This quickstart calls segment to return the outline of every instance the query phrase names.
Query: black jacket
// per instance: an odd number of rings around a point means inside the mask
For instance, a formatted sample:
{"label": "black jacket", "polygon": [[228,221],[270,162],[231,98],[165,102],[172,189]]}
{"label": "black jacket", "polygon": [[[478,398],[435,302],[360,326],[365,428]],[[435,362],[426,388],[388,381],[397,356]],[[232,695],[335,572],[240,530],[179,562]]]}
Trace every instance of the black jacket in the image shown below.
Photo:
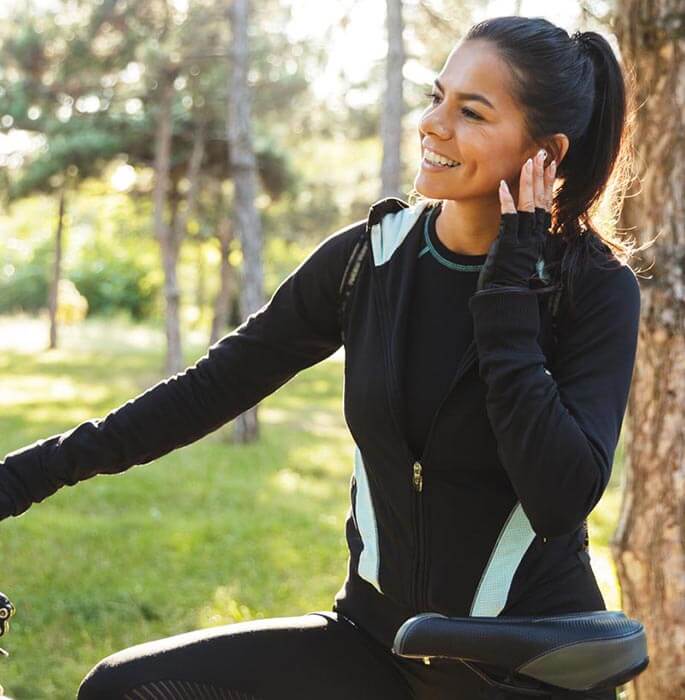
{"label": "black jacket", "polygon": [[[627,265],[608,270],[589,265],[575,286],[575,311],[561,304],[554,344],[544,294],[502,288],[482,290],[469,299],[475,334],[453,379],[449,393],[437,411],[422,455],[413,455],[405,438],[401,377],[408,304],[427,205],[388,198],[372,205],[367,218],[332,233],[283,281],[268,303],[215,345],[195,365],[157,385],[107,415],[9,455],[0,466],[0,518],[19,514],[61,488],[102,473],[116,473],[152,460],[209,433],[266,397],[303,369],[323,360],[345,343],[344,413],[354,444],[351,503],[345,528],[349,552],[347,576],[332,605],[389,647],[400,624],[415,613],[428,610],[456,616],[530,615],[606,609],[584,546],[585,520],[601,497],[608,482],[628,396],[636,351],[640,304],[638,280]],[[371,244],[340,317],[340,284],[352,251],[363,237]]]}

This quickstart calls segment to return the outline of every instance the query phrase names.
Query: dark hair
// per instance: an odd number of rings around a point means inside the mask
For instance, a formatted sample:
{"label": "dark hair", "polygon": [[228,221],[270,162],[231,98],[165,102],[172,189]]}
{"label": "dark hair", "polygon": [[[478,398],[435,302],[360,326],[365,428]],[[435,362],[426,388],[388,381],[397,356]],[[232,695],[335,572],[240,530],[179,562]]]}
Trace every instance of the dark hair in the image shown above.
{"label": "dark hair", "polygon": [[[632,181],[633,156],[632,75],[630,87],[608,41],[595,31],[577,32],[571,36],[563,29],[540,17],[503,16],[484,20],[472,26],[463,41],[481,39],[493,42],[511,72],[513,96],[522,107],[525,125],[532,140],[539,143],[554,133],[564,133],[570,138],[567,153],[557,168],[557,182],[553,198],[551,236],[547,236],[545,252],[546,269],[555,282],[562,282],[572,299],[572,278],[588,264],[609,262],[610,267],[627,263],[636,250],[634,240],[626,240],[614,230],[623,198]],[[610,216],[608,221],[600,221],[598,215],[606,192],[608,196]],[[441,200],[431,200],[432,206]]]}

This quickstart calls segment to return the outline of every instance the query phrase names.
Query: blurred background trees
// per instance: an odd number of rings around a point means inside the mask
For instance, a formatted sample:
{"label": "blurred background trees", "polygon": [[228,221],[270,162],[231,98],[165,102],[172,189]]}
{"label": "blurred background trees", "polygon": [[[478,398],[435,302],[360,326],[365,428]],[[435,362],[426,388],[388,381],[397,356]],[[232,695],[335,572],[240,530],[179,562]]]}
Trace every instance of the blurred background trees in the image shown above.
{"label": "blurred background trees", "polygon": [[[454,19],[468,16],[461,3],[389,3],[391,20],[369,52],[367,76],[355,82],[339,67],[329,98],[320,98],[311,87],[312,79],[324,71],[333,43],[339,40],[362,5],[358,0],[337,4],[318,34],[303,21],[303,3],[272,0],[245,6],[213,0],[109,0],[101,2],[45,0],[26,5],[16,2],[5,6],[0,34],[0,135],[6,134],[2,156],[3,264],[0,270],[0,312],[46,312],[50,327],[46,347],[57,347],[59,319],[79,317],[57,311],[81,295],[89,317],[118,314],[163,325],[166,339],[165,374],[183,369],[183,329],[203,327],[212,343],[258,308],[308,249],[339,227],[364,216],[374,198],[408,192],[416,169],[416,159],[407,159],[407,142],[417,142],[404,116],[426,104],[420,88],[460,34]],[[256,411],[235,422],[242,441],[257,437]],[[412,54],[402,52],[403,12],[411,21]],[[445,42],[439,54],[432,40],[440,31]],[[282,29],[297,24],[300,39]],[[414,67],[414,78],[403,76],[408,63]]]}

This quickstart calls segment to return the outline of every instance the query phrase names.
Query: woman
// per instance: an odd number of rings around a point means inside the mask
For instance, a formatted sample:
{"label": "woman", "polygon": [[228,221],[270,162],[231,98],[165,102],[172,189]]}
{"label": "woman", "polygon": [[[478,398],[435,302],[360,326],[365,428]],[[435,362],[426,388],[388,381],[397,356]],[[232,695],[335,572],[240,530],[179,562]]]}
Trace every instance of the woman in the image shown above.
{"label": "woman", "polygon": [[[371,206],[369,217],[330,235],[278,288],[271,300],[185,372],[162,382],[103,418],[9,455],[0,467],[0,517],[16,516],[60,488],[99,474],[121,472],[202,437],[260,401],[301,370],[322,360],[346,343],[344,413],[356,446],[346,533],[350,553],[347,576],[330,611],[219,626],[144,643],[110,655],[91,670],[79,688],[78,699],[205,698],[391,698],[446,699],[503,698],[458,661],[401,659],[389,652],[396,630],[407,617],[429,610],[449,615],[532,615],[606,609],[589,562],[585,522],[607,485],[626,405],[635,357],[640,306],[639,288],[633,271],[613,253],[631,253],[625,243],[610,238],[611,248],[590,225],[589,211],[613,172],[624,143],[626,100],[622,72],[607,42],[595,32],[573,35],[540,18],[500,17],[476,24],[448,57],[419,126],[423,158],[414,188],[425,197],[414,206],[390,197]],[[369,246],[341,315],[341,285],[353,249],[364,240]],[[549,290],[560,284],[564,290],[556,327],[551,325],[545,302]],[[592,697],[615,698],[613,691]]]}

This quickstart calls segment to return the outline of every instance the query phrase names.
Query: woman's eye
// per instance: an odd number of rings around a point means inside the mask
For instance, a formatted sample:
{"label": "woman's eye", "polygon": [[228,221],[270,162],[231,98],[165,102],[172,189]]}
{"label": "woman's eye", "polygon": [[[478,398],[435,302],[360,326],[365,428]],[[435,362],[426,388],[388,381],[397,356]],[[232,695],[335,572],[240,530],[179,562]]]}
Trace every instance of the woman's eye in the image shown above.
{"label": "woman's eye", "polygon": [[[478,114],[467,108],[463,108],[462,111],[467,117],[477,120],[483,120]],[[440,97],[439,95],[433,92],[425,92],[425,96],[433,98],[431,102],[435,104]]]}
{"label": "woman's eye", "polygon": [[463,113],[464,113],[468,116],[477,120],[482,120],[482,118],[478,114],[467,108],[463,108]]}
{"label": "woman's eye", "polygon": [[440,96],[433,92],[426,92],[423,94],[427,97],[429,97],[433,98],[432,101],[433,104],[435,104],[436,99]]}

